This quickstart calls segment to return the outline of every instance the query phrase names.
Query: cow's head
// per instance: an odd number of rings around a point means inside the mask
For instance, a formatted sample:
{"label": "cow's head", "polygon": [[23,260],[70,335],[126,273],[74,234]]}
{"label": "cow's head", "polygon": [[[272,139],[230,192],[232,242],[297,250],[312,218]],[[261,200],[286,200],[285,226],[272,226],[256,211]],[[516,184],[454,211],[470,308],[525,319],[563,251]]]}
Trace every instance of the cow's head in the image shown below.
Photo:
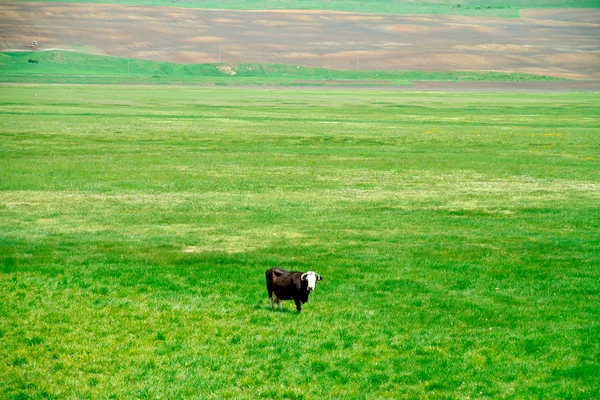
{"label": "cow's head", "polygon": [[318,274],[312,271],[309,271],[301,275],[301,280],[307,282],[307,289],[312,292],[315,288],[316,281],[322,280],[322,277]]}

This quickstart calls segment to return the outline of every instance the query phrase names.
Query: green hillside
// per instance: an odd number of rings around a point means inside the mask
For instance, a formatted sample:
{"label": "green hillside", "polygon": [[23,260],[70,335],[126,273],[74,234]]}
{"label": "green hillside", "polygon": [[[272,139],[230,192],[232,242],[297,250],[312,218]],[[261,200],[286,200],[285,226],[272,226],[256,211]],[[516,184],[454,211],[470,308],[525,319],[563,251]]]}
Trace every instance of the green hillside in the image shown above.
{"label": "green hillside", "polygon": [[277,64],[181,64],[114,57],[64,51],[8,52],[0,53],[0,82],[43,83],[119,84],[222,85],[233,86],[252,85],[298,86],[307,85],[313,86],[326,85],[392,86],[406,86],[417,80],[452,81],[525,81],[560,80],[553,77],[521,73],[483,72],[373,71],[346,71]]}

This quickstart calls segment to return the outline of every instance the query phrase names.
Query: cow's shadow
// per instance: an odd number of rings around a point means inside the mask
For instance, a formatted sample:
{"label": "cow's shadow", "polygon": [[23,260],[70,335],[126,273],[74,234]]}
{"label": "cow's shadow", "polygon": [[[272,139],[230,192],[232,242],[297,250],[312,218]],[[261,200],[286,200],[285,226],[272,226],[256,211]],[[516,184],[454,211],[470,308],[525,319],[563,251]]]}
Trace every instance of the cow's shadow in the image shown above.
{"label": "cow's shadow", "polygon": [[284,306],[281,310],[276,307],[273,309],[268,305],[259,308],[270,313],[276,314],[278,313],[291,314],[298,315],[302,313],[303,312],[299,312],[294,308],[287,308]]}
{"label": "cow's shadow", "polygon": [[268,301],[266,305],[256,302],[252,308],[257,311],[262,311],[275,314],[280,313],[297,315],[301,314],[305,312],[303,309],[302,312],[298,312],[293,305],[286,308],[285,304],[280,311],[276,305],[273,310],[271,308],[269,304],[268,305]]}

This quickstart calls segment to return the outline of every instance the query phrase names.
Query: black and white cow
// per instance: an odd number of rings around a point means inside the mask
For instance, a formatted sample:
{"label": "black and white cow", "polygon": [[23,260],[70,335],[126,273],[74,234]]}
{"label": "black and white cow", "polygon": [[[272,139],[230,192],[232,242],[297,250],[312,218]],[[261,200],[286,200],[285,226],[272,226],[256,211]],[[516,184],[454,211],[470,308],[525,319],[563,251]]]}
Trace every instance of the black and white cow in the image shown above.
{"label": "black and white cow", "polygon": [[298,312],[301,312],[301,305],[307,302],[310,292],[315,290],[316,281],[322,280],[321,276],[313,271],[309,271],[305,273],[296,271],[289,271],[279,268],[273,268],[265,271],[267,288],[271,309],[273,309],[273,303],[277,303],[280,310],[282,309],[281,300],[294,300]]}

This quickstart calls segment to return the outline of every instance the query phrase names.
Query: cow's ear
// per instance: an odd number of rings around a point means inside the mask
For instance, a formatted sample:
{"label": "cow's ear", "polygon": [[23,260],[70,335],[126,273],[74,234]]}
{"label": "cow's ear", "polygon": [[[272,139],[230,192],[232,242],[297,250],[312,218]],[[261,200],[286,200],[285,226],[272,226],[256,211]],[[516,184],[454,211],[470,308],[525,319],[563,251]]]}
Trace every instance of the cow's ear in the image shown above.
{"label": "cow's ear", "polygon": [[316,274],[317,279],[318,281],[322,280],[322,276],[318,274]]}

